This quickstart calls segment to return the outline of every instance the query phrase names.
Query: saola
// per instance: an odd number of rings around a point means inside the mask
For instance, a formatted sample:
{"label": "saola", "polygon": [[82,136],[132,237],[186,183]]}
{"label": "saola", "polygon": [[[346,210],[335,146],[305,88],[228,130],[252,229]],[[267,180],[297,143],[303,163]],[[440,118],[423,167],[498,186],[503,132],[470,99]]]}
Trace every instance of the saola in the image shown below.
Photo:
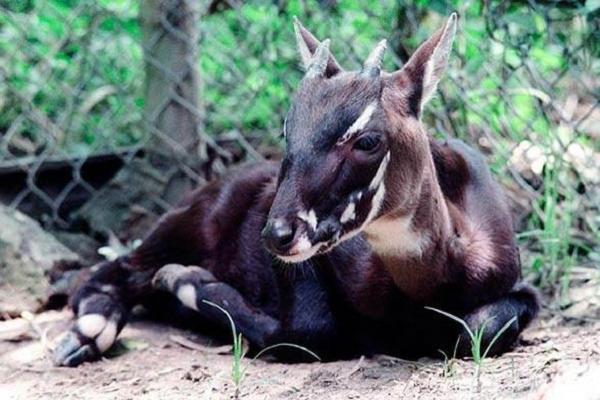
{"label": "saola", "polygon": [[[387,43],[379,42],[359,72],[345,72],[329,51],[329,40],[320,42],[295,20],[296,37],[306,72],[283,126],[287,150],[281,165],[262,163],[245,167],[190,194],[178,207],[164,216],[141,246],[126,257],[99,265],[70,301],[78,319],[55,353],[55,364],[72,366],[97,358],[111,346],[125,323],[130,306],[141,302],[154,312],[173,315],[193,324],[227,327],[225,316],[202,300],[208,300],[226,308],[245,337],[258,349],[281,341],[304,345],[328,359],[382,351],[402,357],[417,357],[450,348],[462,333],[457,324],[425,308],[435,307],[464,318],[473,330],[485,325],[484,345],[514,316],[516,320],[491,349],[496,355],[512,347],[522,329],[534,318],[540,306],[535,290],[520,281],[519,257],[509,210],[481,155],[458,140],[439,142],[426,133],[420,121],[422,109],[436,89],[451,50],[457,18],[454,13],[443,28],[421,45],[402,69],[388,74],[380,69]],[[469,345],[463,340],[458,353],[467,354]],[[280,357],[293,360],[294,352],[281,352]]]}

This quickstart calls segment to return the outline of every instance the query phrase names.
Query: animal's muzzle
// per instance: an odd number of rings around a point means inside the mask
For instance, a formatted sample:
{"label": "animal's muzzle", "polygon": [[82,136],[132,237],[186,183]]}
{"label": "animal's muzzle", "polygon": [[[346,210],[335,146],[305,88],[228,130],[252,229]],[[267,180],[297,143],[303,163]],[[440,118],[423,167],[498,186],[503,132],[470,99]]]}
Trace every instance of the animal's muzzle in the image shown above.
{"label": "animal's muzzle", "polygon": [[297,225],[293,222],[287,221],[281,217],[277,219],[270,219],[267,223],[262,231],[261,236],[264,243],[268,250],[275,254],[286,254],[292,246],[297,232]]}

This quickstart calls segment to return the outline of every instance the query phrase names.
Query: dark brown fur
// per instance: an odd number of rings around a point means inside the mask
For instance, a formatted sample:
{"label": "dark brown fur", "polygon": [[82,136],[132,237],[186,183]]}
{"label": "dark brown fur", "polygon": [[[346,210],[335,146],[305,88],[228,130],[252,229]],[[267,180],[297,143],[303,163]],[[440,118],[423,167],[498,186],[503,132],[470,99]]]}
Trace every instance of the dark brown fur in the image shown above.
{"label": "dark brown fur", "polygon": [[[492,349],[496,355],[512,347],[522,329],[533,319],[540,305],[535,291],[520,281],[520,263],[508,208],[482,157],[460,141],[437,142],[424,132],[419,120],[422,104],[441,76],[456,18],[421,46],[403,70],[380,76],[344,72],[330,55],[322,75],[304,79],[286,121],[287,153],[280,168],[271,162],[246,166],[192,193],[174,210],[164,216],[141,246],[127,257],[100,266],[71,301],[80,321],[93,314],[108,322],[101,332],[125,325],[127,309],[140,301],[164,315],[178,316],[196,325],[210,324],[227,328],[227,318],[202,300],[215,302],[228,310],[240,330],[257,349],[280,342],[291,342],[309,347],[328,359],[377,352],[409,357],[435,354],[437,349],[450,350],[462,332],[458,324],[424,307],[435,307],[464,318],[473,330],[485,325],[484,346],[514,316],[516,320]],[[89,319],[76,327],[58,350],[55,363],[70,366],[99,356],[106,343],[98,333],[91,337],[84,332],[97,331]],[[299,39],[312,54],[320,43],[299,25]],[[373,104],[371,112],[354,136],[344,136]],[[378,143],[367,151],[356,143],[367,135]],[[463,339],[458,355],[468,355],[469,344]],[[300,261],[292,266],[278,260],[292,257]],[[298,355],[283,351],[278,356],[290,360]]]}

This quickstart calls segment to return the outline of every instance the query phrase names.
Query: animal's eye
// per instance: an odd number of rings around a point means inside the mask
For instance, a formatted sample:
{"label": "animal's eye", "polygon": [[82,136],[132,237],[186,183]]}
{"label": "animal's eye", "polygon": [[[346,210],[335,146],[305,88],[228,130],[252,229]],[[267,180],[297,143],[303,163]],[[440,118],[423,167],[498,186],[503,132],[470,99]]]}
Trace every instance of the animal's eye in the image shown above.
{"label": "animal's eye", "polygon": [[366,151],[370,151],[377,147],[378,143],[379,145],[380,140],[377,136],[371,135],[365,135],[360,138],[355,142],[353,147],[355,150]]}

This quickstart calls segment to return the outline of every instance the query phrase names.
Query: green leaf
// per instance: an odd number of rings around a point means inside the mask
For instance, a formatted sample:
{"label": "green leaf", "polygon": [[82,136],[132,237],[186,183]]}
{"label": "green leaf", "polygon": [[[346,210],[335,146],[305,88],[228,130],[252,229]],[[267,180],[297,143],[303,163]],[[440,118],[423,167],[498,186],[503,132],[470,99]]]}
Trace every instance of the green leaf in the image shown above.
{"label": "green leaf", "polygon": [[111,358],[121,356],[129,352],[134,351],[139,351],[144,350],[149,347],[148,343],[143,342],[132,338],[123,338],[116,341],[114,345],[104,354],[106,358]]}
{"label": "green leaf", "polygon": [[474,334],[466,322],[458,317],[454,315],[444,311],[431,307],[425,307],[425,309],[431,310],[443,315],[457,322],[463,326],[469,335],[471,339],[472,343],[473,342],[477,339],[476,338]]}

